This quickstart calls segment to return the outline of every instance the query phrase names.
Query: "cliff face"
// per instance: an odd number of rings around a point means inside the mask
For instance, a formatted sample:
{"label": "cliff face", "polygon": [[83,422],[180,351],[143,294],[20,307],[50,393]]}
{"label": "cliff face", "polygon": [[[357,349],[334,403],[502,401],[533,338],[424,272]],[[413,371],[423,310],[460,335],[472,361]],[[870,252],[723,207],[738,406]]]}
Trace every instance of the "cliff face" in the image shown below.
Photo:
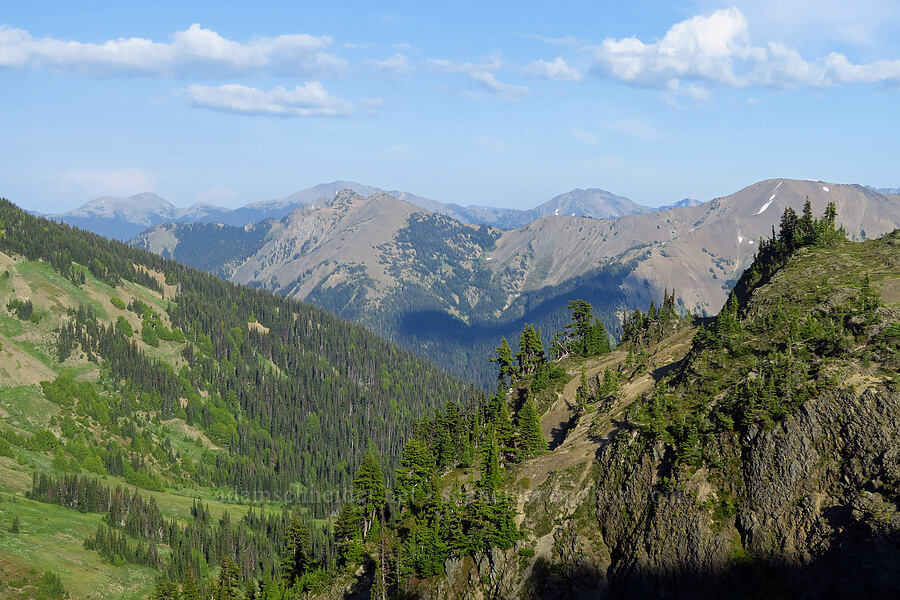
{"label": "cliff face", "polygon": [[[612,557],[608,572],[614,591],[627,595],[706,596],[768,593],[785,597],[845,596],[898,588],[896,565],[900,555],[897,534],[900,524],[895,501],[900,482],[897,441],[900,437],[900,394],[881,385],[864,384],[831,392],[808,401],[793,415],[768,432],[757,428],[721,441],[722,462],[735,464],[737,476],[733,481],[718,481],[701,468],[675,490],[661,491],[660,467],[666,462],[661,443],[648,445],[624,432],[600,452],[595,514]],[[736,493],[732,501],[721,487],[731,488]]]}
{"label": "cliff face", "polygon": [[[604,357],[566,363],[572,380],[542,400],[545,433],[552,442],[550,453],[516,466],[505,486],[518,497],[519,522],[528,537],[511,550],[447,563],[445,577],[420,584],[418,594],[425,598],[743,598],[898,597],[900,593],[900,397],[900,234],[874,241],[801,249],[767,283],[751,290],[730,322],[727,316],[698,330],[682,322],[662,327]],[[575,394],[584,371],[591,399],[586,414],[576,413]],[[598,390],[606,370],[620,374],[618,390],[601,397]]]}

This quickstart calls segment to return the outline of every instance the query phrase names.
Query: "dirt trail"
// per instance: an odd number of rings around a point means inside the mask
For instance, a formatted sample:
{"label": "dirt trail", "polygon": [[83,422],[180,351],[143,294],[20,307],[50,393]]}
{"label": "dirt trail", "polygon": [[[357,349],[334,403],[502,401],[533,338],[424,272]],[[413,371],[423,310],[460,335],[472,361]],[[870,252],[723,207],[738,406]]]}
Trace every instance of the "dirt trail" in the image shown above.
{"label": "dirt trail", "polygon": [[[529,478],[528,490],[534,490],[554,472],[566,470],[578,465],[583,465],[584,469],[579,478],[579,486],[588,472],[592,461],[613,427],[612,421],[623,414],[628,405],[653,387],[654,375],[644,374],[626,381],[619,392],[617,402],[607,411],[611,421],[596,436],[590,433],[593,413],[577,419],[575,396],[580,383],[580,367],[577,372],[570,372],[571,379],[551,407],[542,417],[542,428],[548,439],[561,427],[568,429],[565,439],[550,452],[520,465],[516,479]],[[696,328],[685,328],[651,347],[650,372],[659,374],[676,365],[687,353]],[[606,356],[589,360],[585,365],[585,373],[589,379],[608,367],[614,368],[625,360],[627,353],[623,350],[617,350]],[[520,500],[520,504],[524,504],[526,493]]]}

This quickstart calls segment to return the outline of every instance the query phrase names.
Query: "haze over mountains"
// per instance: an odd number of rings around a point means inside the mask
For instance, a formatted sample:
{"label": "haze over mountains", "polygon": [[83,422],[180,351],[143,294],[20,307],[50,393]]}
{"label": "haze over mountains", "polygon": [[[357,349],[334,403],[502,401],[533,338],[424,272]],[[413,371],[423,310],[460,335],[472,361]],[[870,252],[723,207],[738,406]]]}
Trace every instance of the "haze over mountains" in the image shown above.
{"label": "haze over mountains", "polygon": [[114,239],[126,240],[154,225],[165,222],[189,222],[207,220],[218,220],[230,211],[226,209],[208,204],[199,203],[187,208],[178,208],[156,194],[150,193],[141,193],[125,198],[105,196],[90,201],[78,208],[64,213],[48,215],[52,218]]}
{"label": "haze over mountains", "polygon": [[421,208],[451,217],[464,224],[486,224],[505,229],[516,228],[547,215],[562,215],[599,218],[610,218],[699,203],[695,200],[685,199],[676,203],[655,208],[640,205],[626,198],[598,189],[576,189],[557,196],[532,209],[515,209],[480,206],[464,206],[453,203],[444,203],[410,193],[396,190],[386,192],[379,188],[355,182],[340,180],[317,185],[291,194],[280,199],[251,203],[235,209],[231,209],[200,203],[187,208],[179,208],[153,193],[143,193],[123,198],[106,196],[95,199],[74,210],[47,216],[110,237],[127,240],[150,227],[165,222],[217,222],[234,226],[242,226],[267,219],[282,218],[298,207],[313,204],[320,200],[334,197],[340,190],[350,190],[364,197],[383,192]]}
{"label": "haze over mountains", "polygon": [[703,203],[606,219],[565,216],[563,210],[613,205],[608,195],[591,205],[581,201],[600,196],[578,190],[551,200],[552,212],[514,229],[467,224],[380,191],[367,197],[346,188],[333,197],[303,204],[285,216],[242,227],[205,223],[159,225],[135,238],[134,244],[240,283],[262,287],[307,300],[347,318],[361,322],[393,340],[417,350],[459,373],[478,373],[482,358],[500,335],[512,335],[527,321],[549,331],[557,330],[566,317],[565,302],[579,296],[593,303],[612,331],[617,326],[620,310],[644,305],[673,288],[683,309],[714,315],[744,268],[752,261],[759,238],[770,235],[788,205],[799,211],[808,197],[816,214],[821,214],[830,200],[836,203],[840,222],[858,239],[877,236],[900,225],[900,202],[862,186],[778,179],[759,182],[729,196]]}

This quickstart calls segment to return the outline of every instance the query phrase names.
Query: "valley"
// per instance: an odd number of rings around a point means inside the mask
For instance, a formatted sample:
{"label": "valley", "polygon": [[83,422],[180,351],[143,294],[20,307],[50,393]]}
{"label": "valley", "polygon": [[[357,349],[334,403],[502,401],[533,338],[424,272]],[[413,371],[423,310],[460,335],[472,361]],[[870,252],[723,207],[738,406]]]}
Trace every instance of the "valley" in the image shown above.
{"label": "valley", "polygon": [[743,270],[751,263],[760,239],[769,235],[787,206],[799,211],[807,197],[817,213],[834,201],[844,226],[857,240],[877,236],[900,225],[900,202],[860,186],[789,180],[764,180],[728,196],[700,204],[605,219],[547,215],[515,229],[505,230],[484,225],[468,225],[381,192],[365,197],[348,189],[296,209],[285,217],[232,229],[213,224],[161,224],[135,238],[133,244],[243,284],[260,287],[305,300],[364,325],[465,378],[489,385],[490,377],[483,359],[498,336],[513,336],[528,321],[547,333],[560,329],[567,318],[562,306],[574,296],[592,302],[610,331],[616,331],[623,311],[638,307],[674,288],[680,308],[701,315],[715,314]]}

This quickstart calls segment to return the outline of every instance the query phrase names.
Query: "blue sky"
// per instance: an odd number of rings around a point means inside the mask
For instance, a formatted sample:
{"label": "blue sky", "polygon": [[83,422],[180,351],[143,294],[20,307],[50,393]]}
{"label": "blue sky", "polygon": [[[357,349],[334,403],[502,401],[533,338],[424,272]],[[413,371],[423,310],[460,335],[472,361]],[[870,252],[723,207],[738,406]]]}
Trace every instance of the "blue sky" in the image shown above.
{"label": "blue sky", "polygon": [[0,194],[25,207],[48,212],[71,208],[99,195],[154,191],[180,207],[203,201],[230,207],[280,197],[320,182],[347,179],[445,201],[527,208],[574,187],[599,187],[653,206],[690,196],[706,201],[771,176],[900,187],[900,37],[900,4],[891,0],[702,2],[469,3],[388,3],[208,2],[147,3],[53,2],[7,3],[0,17]]}

